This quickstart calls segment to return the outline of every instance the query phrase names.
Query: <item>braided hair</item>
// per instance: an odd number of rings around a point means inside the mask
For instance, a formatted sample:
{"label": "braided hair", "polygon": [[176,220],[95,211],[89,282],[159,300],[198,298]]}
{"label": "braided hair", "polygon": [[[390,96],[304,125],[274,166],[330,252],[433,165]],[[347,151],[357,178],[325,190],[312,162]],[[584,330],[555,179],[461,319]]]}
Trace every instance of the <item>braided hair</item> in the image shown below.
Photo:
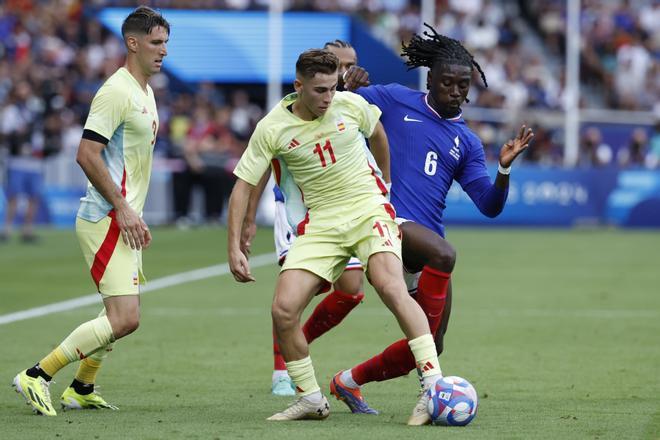
{"label": "braided hair", "polygon": [[404,63],[409,66],[408,70],[424,66],[431,69],[436,63],[449,64],[458,64],[467,66],[471,68],[476,67],[481,76],[485,87],[488,87],[485,75],[479,64],[474,59],[470,53],[458,40],[442,35],[438,34],[434,28],[425,22],[423,25],[430,29],[431,33],[424,31],[423,35],[430,38],[424,38],[417,34],[413,36],[408,44],[402,43],[402,51],[401,56],[405,56],[409,59]]}

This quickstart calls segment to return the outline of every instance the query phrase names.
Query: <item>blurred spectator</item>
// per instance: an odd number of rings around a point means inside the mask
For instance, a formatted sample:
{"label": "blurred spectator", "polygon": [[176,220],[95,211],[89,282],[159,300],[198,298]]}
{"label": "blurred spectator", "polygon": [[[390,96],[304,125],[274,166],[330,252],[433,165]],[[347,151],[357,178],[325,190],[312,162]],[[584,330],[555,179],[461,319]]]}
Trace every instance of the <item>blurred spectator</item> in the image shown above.
{"label": "blurred spectator", "polygon": [[[607,107],[634,110],[650,110],[654,104],[660,100],[660,82],[657,78],[660,54],[660,3],[656,0],[611,0],[606,2],[595,0],[583,0],[580,20],[583,43],[581,47],[581,72],[582,80],[593,87],[592,91]],[[527,18],[534,24],[538,24],[537,28],[544,39],[545,46],[562,61],[565,50],[566,2],[562,0],[537,0],[525,1],[519,0],[519,4]]]}
{"label": "blurred spectator", "polygon": [[172,118],[172,128],[179,130],[184,126],[189,126],[183,142],[183,157],[185,161],[183,168],[176,171],[173,176],[173,191],[175,210],[175,223],[184,228],[194,222],[189,213],[194,187],[200,187],[204,194],[204,213],[206,222],[215,223],[219,221],[225,204],[232,189],[234,180],[232,172],[242,150],[229,127],[232,110],[224,106],[214,110],[211,106],[197,106],[192,119],[186,121],[179,115]]}
{"label": "blurred spectator", "polygon": [[642,100],[642,95],[647,92],[646,85],[646,81],[647,75],[651,70],[652,59],[649,53],[642,43],[639,35],[632,35],[630,41],[619,48],[617,52],[617,64],[615,74],[615,86],[618,97],[618,103],[620,108],[633,110],[638,109]]}
{"label": "blurred spectator", "polygon": [[261,109],[256,105],[249,101],[249,96],[246,91],[242,89],[238,89],[232,94],[231,112],[229,126],[234,134],[241,140],[248,140],[262,115]]}
{"label": "blurred spectator", "polygon": [[647,159],[647,166],[650,168],[660,168],[660,120],[659,118],[654,127],[654,129],[649,142],[649,153]]}
{"label": "blurred spectator", "polygon": [[3,230],[0,234],[0,241],[7,241],[11,233],[17,212],[19,197],[24,196],[28,202],[22,225],[21,241],[28,243],[36,242],[36,237],[33,231],[33,225],[42,196],[43,188],[43,159],[61,149],[61,125],[58,114],[52,113],[40,120],[44,107],[43,101],[35,95],[30,84],[26,81],[19,81],[10,92],[6,105],[0,110],[0,133],[2,142],[9,152],[6,193],[7,203],[6,216]]}
{"label": "blurred spectator", "polygon": [[617,156],[617,160],[620,166],[625,167],[643,167],[646,163],[646,157],[648,145],[648,136],[646,130],[642,128],[636,128],[632,133],[628,146],[620,149]]}
{"label": "blurred spectator", "polygon": [[525,154],[524,159],[529,162],[533,162],[545,166],[560,166],[562,163],[562,152],[558,143],[554,141],[553,137],[554,133],[546,128],[533,124],[529,124],[534,126],[535,136],[534,135],[533,147],[528,150]]}
{"label": "blurred spectator", "polygon": [[608,165],[613,162],[613,150],[609,145],[603,142],[601,131],[596,127],[588,127],[585,131],[580,144],[580,152],[578,162],[580,166],[590,167],[593,166],[600,167]]}

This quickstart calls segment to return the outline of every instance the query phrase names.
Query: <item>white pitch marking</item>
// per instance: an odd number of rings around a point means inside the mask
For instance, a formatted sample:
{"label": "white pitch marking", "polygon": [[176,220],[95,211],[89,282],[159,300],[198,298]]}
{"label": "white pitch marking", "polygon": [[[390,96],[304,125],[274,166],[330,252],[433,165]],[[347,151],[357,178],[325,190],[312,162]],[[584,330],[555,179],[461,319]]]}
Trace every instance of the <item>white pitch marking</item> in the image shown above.
{"label": "white pitch marking", "polygon": [[[0,325],[6,324],[79,308],[90,305],[101,303],[101,296],[96,293],[76,298],[7,314],[0,316]],[[148,292],[190,282],[197,281],[217,276],[225,275],[231,273],[227,263],[208,267],[193,270],[159,278],[148,282],[145,286],[141,288],[141,294]],[[250,259],[250,267],[255,268],[275,264],[277,256],[275,253],[259,255]]]}

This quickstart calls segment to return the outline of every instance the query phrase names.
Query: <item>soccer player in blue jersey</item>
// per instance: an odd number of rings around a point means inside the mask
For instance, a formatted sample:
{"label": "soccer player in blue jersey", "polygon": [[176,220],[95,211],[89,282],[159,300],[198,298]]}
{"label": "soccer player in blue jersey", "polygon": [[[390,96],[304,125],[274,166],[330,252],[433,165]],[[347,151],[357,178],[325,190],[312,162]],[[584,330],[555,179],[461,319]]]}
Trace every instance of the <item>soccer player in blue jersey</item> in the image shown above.
{"label": "soccer player in blue jersey", "polygon": [[[446,196],[453,181],[457,181],[485,216],[494,217],[500,214],[506,201],[512,162],[528,147],[533,135],[532,130],[522,126],[516,137],[504,144],[500,151],[498,172],[494,183],[490,182],[482,142],[468,127],[462,117],[461,105],[466,102],[474,66],[478,70],[486,86],[486,79],[480,67],[469,52],[456,40],[441,35],[427,25],[431,31],[413,37],[408,45],[403,45],[403,55],[408,57],[407,65],[412,69],[423,66],[430,68],[427,79],[428,94],[396,84],[378,85],[359,89],[357,93],[382,110],[381,122],[385,128],[390,144],[392,192],[391,197],[403,235],[402,252],[404,266],[411,279],[409,288],[426,314],[432,331],[435,335],[437,351],[441,353],[450,307],[450,275],[455,265],[455,251],[445,239],[442,219]],[[416,367],[406,341],[402,340],[390,345],[383,352],[351,369],[340,372],[330,381],[331,392],[355,413],[371,412],[360,392],[360,386],[373,381],[381,381],[405,375]],[[410,424],[424,424],[430,421],[424,403],[421,399],[410,418]]]}

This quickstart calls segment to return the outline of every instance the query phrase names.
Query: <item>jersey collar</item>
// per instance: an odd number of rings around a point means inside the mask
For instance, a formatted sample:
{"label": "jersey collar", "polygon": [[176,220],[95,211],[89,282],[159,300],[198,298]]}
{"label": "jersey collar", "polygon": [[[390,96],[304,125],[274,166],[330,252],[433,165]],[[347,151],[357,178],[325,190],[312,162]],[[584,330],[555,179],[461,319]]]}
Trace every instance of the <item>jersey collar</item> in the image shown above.
{"label": "jersey collar", "polygon": [[428,92],[424,97],[424,101],[428,109],[436,115],[439,119],[448,121],[453,122],[459,121],[462,117],[462,111],[456,116],[452,118],[448,118],[446,119],[440,116],[437,112],[428,102]]}

